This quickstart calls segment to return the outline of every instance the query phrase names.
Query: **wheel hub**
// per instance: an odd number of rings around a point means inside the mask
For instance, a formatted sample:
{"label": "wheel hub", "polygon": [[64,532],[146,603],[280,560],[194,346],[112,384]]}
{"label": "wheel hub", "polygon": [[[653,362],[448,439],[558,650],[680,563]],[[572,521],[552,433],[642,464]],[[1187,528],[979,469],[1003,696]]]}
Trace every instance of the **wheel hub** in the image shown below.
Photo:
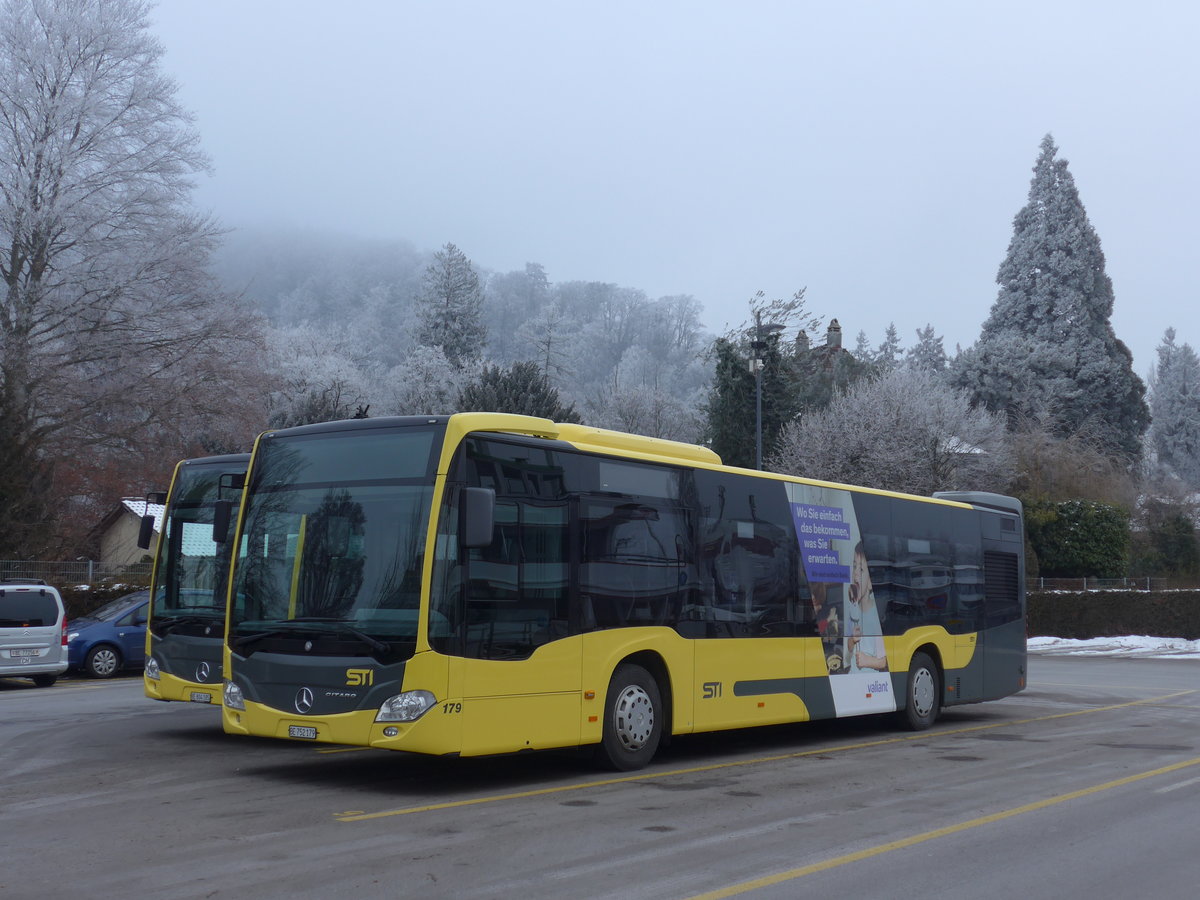
{"label": "wheel hub", "polygon": [[619,694],[614,707],[614,731],[622,746],[630,752],[640,750],[650,738],[655,724],[655,714],[653,704],[649,695],[643,688],[637,685],[629,685]]}
{"label": "wheel hub", "polygon": [[927,668],[921,668],[913,674],[912,697],[915,711],[920,717],[925,717],[932,711],[936,695],[935,685],[932,673]]}

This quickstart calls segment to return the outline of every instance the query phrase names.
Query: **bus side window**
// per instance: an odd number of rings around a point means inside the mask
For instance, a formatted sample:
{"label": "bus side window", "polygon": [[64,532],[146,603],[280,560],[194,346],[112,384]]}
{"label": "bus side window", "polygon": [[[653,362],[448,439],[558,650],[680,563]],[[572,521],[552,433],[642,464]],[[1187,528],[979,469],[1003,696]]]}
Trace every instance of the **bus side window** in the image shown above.
{"label": "bus side window", "polygon": [[581,572],[580,576],[581,618],[585,630],[641,625],[673,625],[678,621],[684,596],[695,587],[696,571],[692,559],[692,543],[688,512],[655,499],[591,497],[581,501]]}
{"label": "bus side window", "polygon": [[487,547],[470,549],[465,556],[465,618],[459,629],[465,642],[462,652],[468,657],[492,659],[525,659],[540,646],[568,634],[568,498],[563,492],[563,478],[559,452],[473,438],[466,445],[465,473],[467,485],[492,487],[497,493],[493,521],[493,539]]}
{"label": "bus side window", "polygon": [[688,610],[679,631],[686,636],[698,636],[694,620],[706,622],[704,634],[709,637],[770,637],[810,633],[812,617],[811,594],[799,591],[802,581],[798,546],[784,487],[779,483],[723,473],[696,471],[695,478],[701,514],[700,602]]}

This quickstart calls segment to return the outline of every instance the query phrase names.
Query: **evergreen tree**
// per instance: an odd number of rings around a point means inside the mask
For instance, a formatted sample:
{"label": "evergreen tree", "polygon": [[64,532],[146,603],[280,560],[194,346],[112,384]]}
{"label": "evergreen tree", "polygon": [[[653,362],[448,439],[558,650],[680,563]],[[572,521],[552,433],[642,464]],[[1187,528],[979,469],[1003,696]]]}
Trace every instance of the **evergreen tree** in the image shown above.
{"label": "evergreen tree", "polygon": [[717,338],[712,349],[715,365],[713,385],[705,407],[707,442],[726,464],[753,468],[755,457],[755,379],[748,369],[747,350],[729,336]]}
{"label": "evergreen tree", "polygon": [[864,330],[859,330],[856,338],[856,342],[853,354],[859,361],[870,364],[874,362],[875,356],[870,344],[869,338]]}
{"label": "evergreen tree", "polygon": [[[801,339],[800,334],[817,324],[817,319],[806,311],[802,288],[790,298],[768,301],[760,290],[750,302],[752,320],[715,341],[710,352],[715,364],[713,383],[704,410],[706,420],[705,435],[710,446],[729,465],[753,468],[756,462],[757,391],[761,389],[761,438],[764,461],[770,456],[783,426],[798,414],[800,400],[796,388],[795,354],[784,352],[783,332],[794,329],[798,332],[794,347],[807,347],[807,339]],[[752,358],[762,359],[762,367],[756,379],[749,365]],[[758,339],[763,345],[755,349],[751,343]],[[758,334],[758,323],[763,324],[762,334]]]}
{"label": "evergreen tree", "polygon": [[580,419],[572,404],[564,406],[557,391],[549,385],[538,365],[533,362],[518,362],[506,369],[496,366],[485,366],[477,380],[467,385],[463,390],[458,404],[460,411],[486,411],[511,413],[542,417],[558,422],[580,423]]}
{"label": "evergreen tree", "polygon": [[905,359],[910,366],[934,374],[941,374],[946,370],[948,358],[943,346],[943,337],[935,335],[933,327],[930,323],[923,329],[916,329],[917,343],[907,351]]}
{"label": "evergreen tree", "polygon": [[1168,328],[1158,349],[1158,363],[1150,385],[1150,407],[1153,417],[1150,433],[1150,441],[1161,466],[1178,477],[1192,489],[1200,489],[1200,360],[1189,344],[1176,345],[1174,328]]}
{"label": "evergreen tree", "polygon": [[886,372],[895,367],[901,358],[903,353],[896,328],[894,323],[889,323],[885,333],[885,339],[880,345],[875,355],[875,362],[880,371]]}
{"label": "evergreen tree", "polygon": [[479,280],[469,259],[452,243],[447,243],[426,269],[423,277],[421,294],[418,300],[418,341],[422,346],[439,348],[452,365],[461,369],[469,360],[481,358],[487,334],[483,319],[483,295]]}
{"label": "evergreen tree", "polygon": [[999,294],[975,346],[955,360],[955,381],[970,391],[975,401],[1006,415],[1013,426],[1024,419],[1043,420],[1065,436],[1089,427],[1105,437],[1109,451],[1136,457],[1149,420],[1144,385],[1132,370],[1132,354],[1115,335],[1109,321],[1114,299],[1099,240],[1088,219],[1065,160],[1056,160],[1057,148],[1047,134],[1035,166],[1028,202],[1015,216],[1013,237],[998,273]]}

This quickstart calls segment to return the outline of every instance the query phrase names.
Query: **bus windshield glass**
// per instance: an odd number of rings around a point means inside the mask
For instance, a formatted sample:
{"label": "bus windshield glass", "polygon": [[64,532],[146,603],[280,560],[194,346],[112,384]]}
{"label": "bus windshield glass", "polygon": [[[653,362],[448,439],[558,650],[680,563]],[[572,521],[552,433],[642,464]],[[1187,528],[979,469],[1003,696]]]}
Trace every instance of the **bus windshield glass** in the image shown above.
{"label": "bus windshield glass", "polygon": [[423,558],[432,496],[435,446],[440,431],[429,427],[378,427],[267,435],[260,441],[250,480],[234,574],[229,643],[236,654],[289,649],[299,640],[315,655],[364,655],[388,661],[409,658],[415,647]]}
{"label": "bus windshield glass", "polygon": [[159,548],[158,570],[161,574],[155,594],[152,617],[159,628],[169,621],[194,620],[224,620],[225,598],[229,569],[228,550],[213,540],[213,522],[214,504],[219,499],[237,501],[241,491],[230,486],[230,466],[182,466],[174,486]]}

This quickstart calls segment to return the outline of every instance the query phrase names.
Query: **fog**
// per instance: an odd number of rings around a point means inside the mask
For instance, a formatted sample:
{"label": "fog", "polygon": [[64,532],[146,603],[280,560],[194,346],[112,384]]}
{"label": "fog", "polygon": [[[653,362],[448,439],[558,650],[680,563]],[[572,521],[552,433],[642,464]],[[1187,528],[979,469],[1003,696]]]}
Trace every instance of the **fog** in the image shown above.
{"label": "fog", "polygon": [[1053,133],[1102,242],[1116,293],[1114,329],[1133,351],[1138,374],[1147,375],[1164,328],[1174,325],[1182,342],[1200,343],[1191,259],[1200,177],[1193,163],[1200,64],[1193,49],[1200,8],[1190,4],[1082,2],[738,3],[367,2],[169,0],[153,12],[168,74],[177,80],[214,167],[197,189],[197,201],[231,227],[303,228],[409,241],[423,251],[453,241],[481,268],[502,272],[541,262],[552,281],[597,280],[643,289],[650,297],[689,293],[703,302],[711,331],[742,321],[754,291],[785,297],[805,286],[811,311],[840,320],[850,345],[860,329],[877,345],[893,321],[906,348],[919,327],[932,323],[949,350],[972,343],[997,294],[994,281],[1044,133]]}

